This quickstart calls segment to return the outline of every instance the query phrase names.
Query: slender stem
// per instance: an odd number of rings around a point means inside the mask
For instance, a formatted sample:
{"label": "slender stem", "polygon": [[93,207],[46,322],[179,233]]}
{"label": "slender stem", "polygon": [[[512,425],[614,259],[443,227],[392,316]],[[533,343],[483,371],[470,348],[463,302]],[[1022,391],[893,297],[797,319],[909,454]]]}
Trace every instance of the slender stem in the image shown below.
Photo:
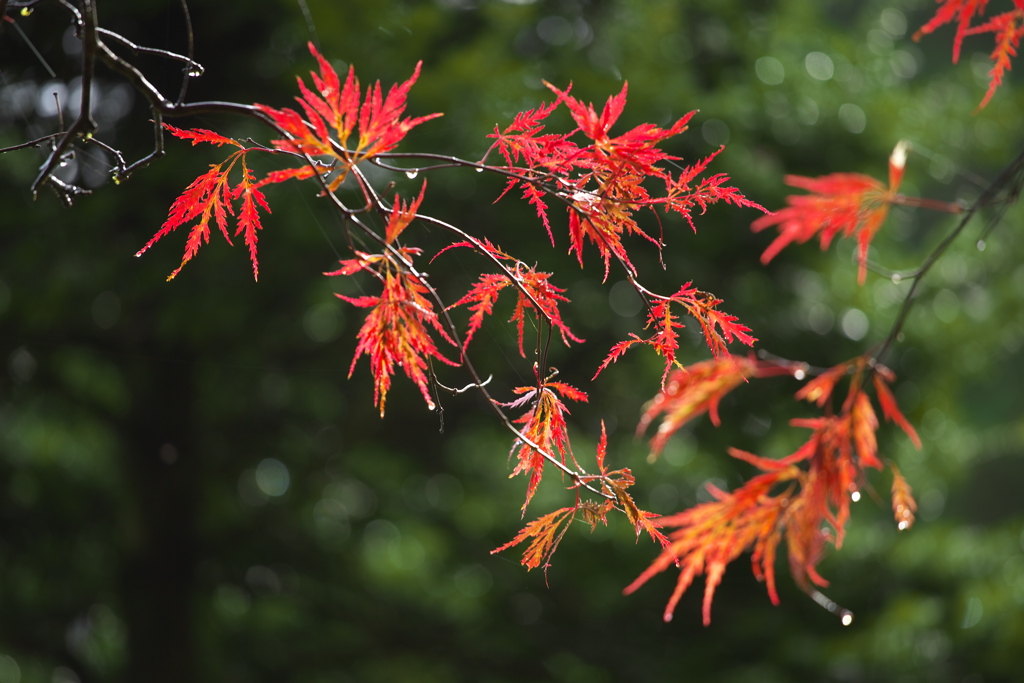
{"label": "slender stem", "polygon": [[896,194],[891,199],[891,204],[915,208],[922,208],[940,211],[955,214],[960,214],[966,209],[962,204],[955,202],[947,202],[928,198],[912,197],[900,194]]}
{"label": "slender stem", "polygon": [[899,312],[890,329],[889,333],[872,354],[873,358],[880,362],[899,336],[914,304],[917,291],[924,277],[939,259],[962,233],[976,213],[982,208],[994,203],[997,197],[1005,190],[1010,189],[1008,200],[1015,201],[1019,192],[1021,183],[1024,178],[1024,150],[1022,150],[1012,162],[1002,170],[998,176],[989,184],[978,198],[964,211],[960,220],[956,226],[932,251],[917,270],[908,276],[914,280],[904,299]]}

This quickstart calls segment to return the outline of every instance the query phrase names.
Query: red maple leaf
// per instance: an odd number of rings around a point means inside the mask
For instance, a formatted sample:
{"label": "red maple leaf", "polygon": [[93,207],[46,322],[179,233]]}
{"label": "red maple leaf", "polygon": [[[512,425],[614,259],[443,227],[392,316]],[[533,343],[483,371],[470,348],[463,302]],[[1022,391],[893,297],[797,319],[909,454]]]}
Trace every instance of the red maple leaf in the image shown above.
{"label": "red maple leaf", "polygon": [[[572,521],[580,514],[593,531],[598,523],[607,524],[607,515],[613,510],[621,510],[634,526],[638,537],[644,531],[665,548],[669,547],[669,540],[659,529],[661,522],[659,515],[639,509],[627,489],[636,482],[629,469],[607,470],[605,464],[607,449],[607,432],[602,420],[600,440],[597,447],[596,458],[599,474],[578,476],[573,487],[577,492],[576,504],[544,515],[528,524],[509,542],[493,550],[492,555],[533,538],[522,556],[521,563],[529,569],[544,565],[545,573],[552,557]],[[579,494],[583,486],[592,489],[593,484],[599,485],[605,497],[599,502],[582,500]]]}
{"label": "red maple leaf", "polygon": [[858,283],[863,284],[866,276],[867,260],[870,243],[887,216],[889,207],[895,200],[906,162],[907,144],[901,141],[896,146],[889,160],[889,187],[869,176],[852,173],[836,173],[816,178],[787,175],[784,180],[789,185],[810,191],[809,195],[791,195],[787,197],[787,207],[775,213],[757,219],[751,226],[756,233],[770,226],[777,226],[780,234],[761,256],[761,262],[767,263],[792,241],[803,243],[818,235],[822,249],[827,249],[834,237],[840,232],[846,237],[856,236],[858,244]]}
{"label": "red maple leaf", "polygon": [[[233,201],[242,199],[235,235],[244,234],[244,240],[249,249],[255,279],[258,279],[257,232],[262,228],[258,208],[271,212],[260,186],[269,181],[257,183],[247,164],[246,155],[250,150],[237,141],[205,129],[183,130],[167,124],[162,125],[176,137],[192,141],[193,146],[203,141],[217,146],[230,145],[239,148],[224,161],[210,166],[210,170],[196,178],[172,203],[167,218],[159,230],[135,255],[140,256],[159,240],[183,225],[199,220],[190,230],[182,262],[166,279],[172,280],[210,238],[210,221],[215,222],[227,242],[232,244],[228,229],[228,215],[235,215]],[[229,177],[236,164],[240,164],[242,177],[236,186],[232,188]]]}
{"label": "red maple leaf", "polygon": [[991,55],[993,66],[989,73],[990,79],[987,91],[976,111],[985,107],[1002,81],[1005,74],[1011,67],[1011,58],[1016,57],[1021,38],[1024,34],[1024,0],[1013,0],[1015,9],[993,16],[987,22],[971,27],[971,22],[976,18],[982,17],[988,4],[988,0],[937,0],[940,6],[935,15],[913,35],[913,40],[918,41],[924,35],[929,34],[945,24],[956,22],[957,26],[953,46],[953,63],[958,62],[963,41],[966,36],[993,32],[995,40],[995,47]]}
{"label": "red maple leaf", "polygon": [[537,387],[518,387],[513,392],[521,397],[503,405],[513,408],[529,405],[529,410],[515,421],[524,425],[522,433],[526,440],[517,439],[512,450],[518,449],[518,461],[511,476],[527,472],[530,476],[523,508],[524,513],[541,480],[546,459],[545,455],[559,458],[564,463],[567,455],[572,456],[565,420],[568,410],[560,398],[581,402],[587,402],[587,394],[567,384],[548,380]]}
{"label": "red maple leaf", "polygon": [[[823,406],[829,401],[840,378],[850,375],[850,387],[839,413],[792,421],[791,425],[812,429],[811,437],[793,453],[776,461],[733,448],[729,454],[753,465],[764,472],[731,493],[709,486],[713,500],[677,514],[659,518],[659,527],[672,529],[666,550],[624,592],[631,593],[653,576],[675,565],[680,569],[679,580],[664,612],[669,621],[678,601],[697,575],[706,574],[703,614],[705,626],[710,622],[712,599],[727,565],[746,550],[751,550],[754,576],[766,583],[771,602],[778,603],[773,566],[779,543],[785,538],[791,571],[798,586],[811,593],[811,585],[828,585],[816,569],[829,543],[841,548],[852,495],[856,495],[865,470],[884,467],[877,455],[877,416],[863,387],[864,373],[872,373],[883,413],[904,428],[918,446],[916,434],[899,412],[885,383],[893,378],[889,370],[863,356],[828,370],[803,388],[797,395]],[[755,376],[758,370],[718,360],[690,368],[691,377],[681,372],[672,375],[680,384],[671,386],[650,404],[641,426],[663,411],[678,411],[664,422],[660,431],[674,432],[682,423],[705,411],[714,411],[720,397],[749,376]],[[900,530],[910,527],[916,507],[909,486],[893,465],[893,508]],[[775,366],[768,374],[777,374],[783,366]]]}
{"label": "red maple leaf", "polygon": [[1011,68],[1011,58],[1016,57],[1022,36],[1024,36],[1024,1],[1017,10],[1003,13],[994,17],[988,22],[973,28],[966,32],[969,35],[992,32],[995,38],[995,47],[990,55],[993,65],[989,73],[989,84],[985,95],[976,110],[984,108],[989,102],[997,89],[1002,83],[1005,75]]}
{"label": "red maple leaf", "polygon": [[415,217],[426,187],[425,182],[419,196],[408,205],[396,195],[385,231],[387,250],[379,254],[356,253],[357,258],[342,260],[338,269],[324,274],[330,276],[350,276],[362,271],[372,273],[384,286],[380,296],[349,297],[339,294],[335,295],[357,307],[371,309],[357,335],[358,342],[349,371],[350,377],[361,355],[368,356],[374,381],[374,399],[383,417],[387,394],[396,365],[416,384],[429,408],[434,410],[435,404],[430,395],[427,372],[429,359],[434,358],[452,366],[459,365],[440,353],[431,335],[431,330],[449,343],[456,344],[440,323],[429,294],[431,290],[411,267],[412,260],[422,252],[417,248],[392,246]]}
{"label": "red maple leaf", "polygon": [[[538,321],[545,321],[558,330],[565,344],[569,345],[570,340],[579,343],[583,341],[574,334],[563,321],[558,306],[559,302],[569,302],[563,294],[565,290],[554,286],[549,281],[551,273],[542,273],[517,261],[510,269],[512,277],[504,273],[483,274],[466,295],[447,308],[451,309],[460,305],[468,305],[471,315],[463,348],[465,349],[481,325],[485,316],[490,315],[501,291],[508,287],[517,287],[518,299],[510,322],[516,322],[520,354],[525,358],[524,339],[527,311],[533,311]],[[501,258],[515,260],[494,248],[493,252]]]}
{"label": "red maple leaf", "polygon": [[[371,309],[357,335],[358,342],[349,371],[350,377],[361,355],[368,355],[374,382],[374,401],[384,415],[387,394],[396,365],[417,385],[428,407],[432,410],[435,406],[428,387],[427,358],[435,358],[449,365],[459,365],[440,354],[430,334],[431,327],[444,339],[451,341],[439,323],[431,302],[425,295],[429,290],[411,274],[389,268],[385,270],[383,293],[379,296],[350,297],[339,294],[335,295],[357,307]],[[345,267],[325,275],[348,274]]]}
{"label": "red maple leaf", "polygon": [[[306,118],[290,108],[275,109],[263,104],[254,105],[289,137],[272,141],[276,149],[314,156],[329,156],[340,162],[338,172],[329,185],[332,192],[344,181],[349,168],[363,160],[394,149],[413,127],[443,114],[438,113],[417,117],[402,117],[406,107],[408,92],[419,76],[422,62],[418,62],[411,77],[402,84],[393,85],[385,97],[379,81],[362,92],[353,67],[349,69],[344,85],[333,67],[310,42],[308,46],[320,69],[310,75],[315,89],[309,89],[301,78],[296,79],[301,96],[296,98]],[[359,131],[353,148],[349,146],[351,135]]]}
{"label": "red maple leaf", "polygon": [[919,41],[922,36],[931,33],[941,26],[956,20],[957,28],[953,46],[953,63],[958,62],[962,42],[974,17],[982,15],[989,0],[936,0],[941,6],[933,17],[912,36],[914,41]]}
{"label": "red maple leaf", "polygon": [[719,358],[703,361],[672,372],[664,386],[656,396],[645,404],[644,411],[637,427],[637,435],[642,434],[657,417],[665,414],[650,444],[650,458],[655,458],[661,453],[669,438],[688,422],[707,412],[715,426],[720,426],[718,407],[722,398],[749,378],[758,376],[759,367],[757,361],[739,356],[724,355]]}
{"label": "red maple leaf", "polygon": [[[634,234],[661,248],[663,243],[647,234],[636,221],[637,211],[661,206],[681,214],[692,224],[691,212],[719,201],[760,208],[734,189],[725,185],[729,178],[721,174],[709,178],[697,179],[715,154],[673,175],[662,164],[680,161],[659,148],[661,142],[685,131],[694,111],[681,118],[666,130],[653,124],[641,124],[616,137],[610,132],[625,108],[628,86],[609,98],[599,115],[592,104],[587,105],[574,97],[550,84],[545,84],[558,96],[557,102],[519,113],[509,127],[493,132],[494,145],[505,159],[509,180],[502,197],[514,187],[522,186],[524,196],[535,208],[554,244],[545,198],[550,194],[566,204],[569,217],[569,249],[582,265],[585,242],[595,245],[604,263],[606,279],[613,258],[629,272],[636,273],[622,238]],[[578,128],[566,134],[544,133],[544,121],[560,103],[565,105]],[[656,178],[665,181],[666,196],[653,196],[644,182]],[[571,139],[581,133],[587,142],[579,146]]]}
{"label": "red maple leaf", "polygon": [[666,361],[662,379],[663,386],[673,366],[682,367],[676,360],[675,355],[678,348],[678,334],[675,330],[684,326],[670,310],[673,303],[681,305],[700,325],[709,348],[716,357],[726,354],[726,344],[736,339],[751,347],[756,339],[749,335],[751,329],[739,323],[737,318],[716,308],[723,301],[696,289],[688,282],[670,297],[659,299],[649,308],[647,326],[656,332],[646,340],[633,333],[629,335],[633,338],[615,344],[596,372],[595,377],[637,343],[651,345]]}

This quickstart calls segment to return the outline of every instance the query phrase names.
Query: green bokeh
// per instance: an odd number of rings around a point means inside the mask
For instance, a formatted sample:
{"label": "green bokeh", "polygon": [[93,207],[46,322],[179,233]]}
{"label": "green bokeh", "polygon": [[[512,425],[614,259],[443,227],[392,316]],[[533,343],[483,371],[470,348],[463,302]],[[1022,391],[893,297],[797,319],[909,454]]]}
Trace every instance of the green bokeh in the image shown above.
{"label": "green bokeh", "polygon": [[[362,314],[331,294],[356,294],[359,286],[320,276],[347,250],[340,221],[308,185],[275,185],[260,242],[260,283],[253,283],[244,248],[229,248],[216,236],[171,284],[184,238],[177,234],[133,260],[164,219],[171,200],[220,153],[172,140],[166,157],[121,185],[105,184],[67,210],[46,192],[33,203],[27,189],[44,155],[31,149],[0,156],[0,628],[0,682],[177,681],[415,682],[626,681],[907,681],[965,683],[1018,680],[1024,645],[1024,513],[1020,493],[1024,436],[1024,269],[1017,207],[988,235],[983,214],[930,274],[890,363],[899,376],[896,395],[925,443],[920,453],[890,424],[879,432],[880,452],[900,465],[920,501],[919,521],[910,532],[897,533],[886,501],[889,480],[878,475],[855,508],[844,545],[821,564],[830,597],[857,614],[847,629],[798,590],[779,561],[781,606],[773,607],[743,558],[730,567],[716,597],[712,627],[700,627],[700,584],[689,590],[669,625],[660,616],[675,578],[661,575],[630,598],[620,592],[656,554],[619,518],[593,534],[571,529],[547,576],[520,568],[515,551],[490,555],[518,531],[525,480],[507,478],[509,437],[472,393],[444,399],[444,434],[410,383],[398,378],[380,421],[365,360],[346,378]],[[1023,94],[1013,73],[985,111],[973,113],[985,90],[987,39],[969,39],[959,66],[950,65],[951,28],[915,44],[909,37],[936,7],[927,1],[866,2],[613,0],[360,2],[262,0],[241,4],[197,0],[191,4],[197,57],[207,72],[190,86],[189,97],[290,106],[296,76],[314,67],[304,44],[312,38],[340,70],[353,63],[364,83],[404,81],[421,58],[424,71],[410,95],[409,114],[446,114],[413,130],[401,148],[481,157],[494,126],[550,97],[545,80],[598,104],[630,82],[622,129],[648,120],[665,126],[692,109],[701,110],[670,150],[690,162],[728,144],[712,166],[769,209],[784,203],[783,175],[854,171],[884,177],[888,154],[900,138],[913,141],[903,190],[946,200],[971,199],[1020,149]],[[656,464],[632,433],[641,405],[657,388],[661,359],[639,350],[587,384],[608,347],[644,322],[608,307],[621,276],[579,269],[558,229],[554,250],[530,207],[501,193],[501,179],[450,169],[430,174],[426,210],[539,263],[573,299],[564,318],[588,344],[551,351],[564,380],[589,390],[592,402],[572,409],[576,454],[589,457],[605,419],[611,465],[634,469],[640,506],[669,513],[702,500],[704,482],[735,487],[753,472],[724,454],[729,445],[776,457],[792,452],[802,436],[786,422],[810,410],[789,400],[798,385],[788,378],[751,383],[723,402],[720,430],[701,420],[674,439]],[[665,271],[651,253],[635,259],[651,289],[665,292],[688,280],[719,295],[772,353],[825,366],[850,358],[884,337],[909,286],[875,274],[859,289],[849,244],[792,246],[766,268],[757,259],[771,237],[749,232],[754,210],[714,207],[698,219],[696,236],[679,220],[666,221]],[[7,25],[0,34],[0,146],[54,131],[59,123],[16,101],[14,88],[51,79]],[[956,223],[946,215],[899,209],[876,239],[871,256],[883,269],[913,269]],[[182,17],[176,2],[101,1],[101,20],[141,44],[183,50]],[[476,357],[500,397],[533,374],[499,317],[477,335]],[[64,50],[67,14],[45,3],[19,23],[64,83],[77,64]],[[136,99],[130,114],[98,135],[136,159],[151,145],[149,115]],[[449,252],[436,284],[452,301],[483,267],[473,254]],[[254,125],[211,115],[174,123],[265,139]],[[562,483],[550,473],[527,514],[567,504]],[[145,57],[155,83],[173,88],[178,66]],[[680,356],[690,363],[708,355],[695,331],[687,327]],[[102,95],[113,102],[117,77],[101,69]],[[429,253],[446,243],[436,231],[421,232]],[[419,183],[394,175],[397,190],[412,193]],[[100,173],[107,162],[82,157],[79,163]]]}

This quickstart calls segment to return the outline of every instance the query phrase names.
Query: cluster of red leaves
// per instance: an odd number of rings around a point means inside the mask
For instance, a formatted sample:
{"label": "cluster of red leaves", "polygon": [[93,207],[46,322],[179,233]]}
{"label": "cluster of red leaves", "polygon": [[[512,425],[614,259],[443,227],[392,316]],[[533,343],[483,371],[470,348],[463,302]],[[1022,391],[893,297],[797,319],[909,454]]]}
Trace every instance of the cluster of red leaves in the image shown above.
{"label": "cluster of red leaves", "polygon": [[816,178],[788,175],[784,179],[788,185],[810,191],[809,195],[791,195],[787,197],[787,207],[753,222],[751,227],[756,233],[770,226],[777,226],[780,233],[761,256],[761,262],[767,263],[791,242],[804,243],[818,235],[822,249],[827,249],[834,237],[841,232],[846,238],[856,235],[858,246],[858,283],[863,284],[866,277],[867,259],[871,241],[886,218],[889,206],[899,198],[898,189],[902,179],[907,157],[907,144],[902,141],[897,144],[889,158],[889,183],[887,187],[871,176],[853,173],[835,173]]}
{"label": "cluster of red leaves", "polygon": [[[363,100],[358,81],[351,66],[344,85],[331,65],[310,43],[309,48],[319,65],[319,73],[311,72],[315,93],[298,78],[301,97],[296,97],[309,121],[292,109],[274,109],[265,105],[254,105],[287,137],[272,141],[273,149],[305,157],[302,167],[272,171],[258,183],[246,163],[247,152],[268,150],[261,148],[248,148],[237,141],[204,129],[182,130],[166,124],[165,128],[177,137],[192,141],[193,145],[204,142],[218,146],[231,145],[240,149],[194,180],[172,204],[167,220],[153,237],[136,255],[140,255],[164,236],[198,217],[199,221],[190,231],[182,264],[167,278],[172,279],[209,239],[211,218],[215,221],[227,241],[231,242],[227,227],[227,216],[235,213],[233,202],[241,199],[236,235],[243,233],[253,266],[254,277],[258,276],[257,231],[262,228],[257,208],[271,211],[260,188],[264,185],[336,172],[327,186],[331,192],[338,187],[354,164],[394,148],[414,126],[442,114],[435,114],[414,118],[402,118],[408,92],[418,77],[420,64],[407,82],[393,86],[384,97],[379,82],[367,89]],[[239,161],[242,169],[242,178],[233,188],[228,175]],[[354,150],[347,147],[351,135],[358,127],[358,138]]]}
{"label": "cluster of red leaves", "polygon": [[1024,0],[1013,0],[1014,9],[993,16],[983,23],[971,26],[973,19],[983,17],[989,0],[936,0],[941,5],[934,16],[912,36],[915,41],[946,24],[955,22],[957,26],[953,47],[953,63],[958,61],[963,41],[966,36],[987,33],[992,33],[996,45],[990,56],[993,65],[989,73],[989,85],[986,93],[977,110],[984,108],[989,102],[1011,67],[1011,58],[1016,57],[1022,36],[1024,36]]}
{"label": "cluster of red leaves", "polygon": [[558,308],[559,302],[568,302],[563,289],[553,286],[550,282],[551,273],[539,272],[497,248],[487,240],[475,243],[461,242],[447,248],[466,246],[482,250],[497,262],[506,262],[510,264],[503,273],[482,274],[479,279],[463,297],[448,308],[467,305],[472,314],[469,321],[463,348],[466,348],[487,315],[491,315],[499,294],[506,288],[512,286],[518,290],[518,299],[512,316],[509,321],[517,324],[519,353],[525,358],[524,341],[524,329],[528,311],[533,311],[538,326],[545,322],[558,330],[564,343],[568,345],[570,340],[579,343],[584,341],[576,336],[563,321]]}
{"label": "cluster of red leaves", "polygon": [[517,387],[513,392],[521,397],[504,405],[510,408],[529,407],[526,413],[514,421],[525,426],[521,429],[522,438],[518,438],[511,449],[514,453],[518,447],[518,461],[511,476],[527,472],[530,477],[523,509],[524,513],[541,480],[547,455],[557,456],[564,465],[567,455],[573,459],[566,426],[565,417],[569,412],[560,398],[581,402],[587,402],[587,394],[567,384],[548,379],[533,387]]}
{"label": "cluster of red leaves", "polygon": [[[521,559],[521,564],[531,569],[543,566],[546,573],[553,555],[572,521],[579,515],[594,530],[599,522],[607,525],[607,514],[617,509],[623,512],[634,526],[637,536],[645,532],[664,548],[668,547],[669,539],[658,529],[661,521],[656,514],[639,509],[627,489],[636,482],[628,468],[611,471],[606,470],[607,433],[602,421],[602,433],[597,447],[596,458],[599,474],[579,477],[572,486],[576,491],[575,506],[561,508],[530,522],[509,542],[493,550],[492,554],[500,552],[532,538]],[[580,494],[584,485],[592,490],[595,485],[603,496],[601,501],[584,500]]]}
{"label": "cluster of red leaves", "polygon": [[371,309],[357,335],[358,343],[349,371],[351,375],[360,356],[368,356],[375,383],[374,399],[383,417],[387,393],[396,364],[416,384],[429,408],[435,408],[428,386],[428,359],[433,358],[450,365],[458,365],[440,353],[431,335],[431,329],[447,342],[456,345],[440,323],[431,301],[426,295],[430,291],[420,274],[413,269],[412,260],[421,253],[421,249],[394,245],[396,240],[415,217],[426,188],[425,182],[419,196],[410,204],[404,204],[397,195],[385,230],[386,240],[384,252],[373,254],[355,251],[356,259],[341,260],[341,268],[324,274],[331,276],[350,276],[362,271],[368,272],[382,283],[383,290],[380,296],[349,297],[339,294],[335,295],[358,307]]}
{"label": "cluster of red leaves", "polygon": [[662,379],[663,386],[673,365],[682,368],[675,356],[678,346],[678,335],[676,330],[684,326],[671,311],[672,303],[680,305],[700,324],[706,343],[716,358],[727,355],[726,344],[736,339],[751,347],[756,340],[749,333],[751,329],[738,322],[736,317],[716,309],[722,300],[695,288],[689,282],[671,297],[659,299],[649,307],[647,327],[655,332],[647,340],[631,333],[632,339],[622,341],[615,344],[596,372],[595,377],[611,364],[615,362],[628,350],[636,344],[645,344],[653,347],[666,361]]}
{"label": "cluster of red leaves", "polygon": [[[679,212],[692,226],[691,211],[721,201],[765,210],[728,185],[724,173],[697,180],[715,154],[674,174],[658,164],[679,161],[659,148],[660,143],[685,131],[693,111],[665,130],[653,124],[642,124],[614,138],[609,131],[621,115],[626,102],[627,86],[607,101],[601,113],[548,83],[547,87],[558,96],[555,102],[518,114],[505,130],[494,129],[495,145],[505,160],[509,178],[505,193],[518,185],[536,210],[554,244],[545,196],[551,195],[568,206],[570,253],[575,253],[582,267],[584,241],[594,243],[603,259],[606,279],[613,256],[631,273],[636,273],[622,240],[624,235],[637,234],[660,248],[663,242],[647,234],[636,221],[635,212],[644,208]],[[578,128],[566,134],[545,133],[543,121],[561,104],[565,105]],[[644,183],[649,181],[664,183],[664,194],[652,194]],[[572,140],[580,132],[588,141],[582,147]]]}
{"label": "cluster of red leaves", "polygon": [[[730,493],[708,485],[713,500],[659,520],[661,528],[672,528],[669,547],[624,592],[633,592],[653,576],[674,565],[681,569],[677,584],[663,615],[669,621],[679,600],[697,575],[706,575],[703,609],[703,623],[710,623],[713,596],[728,564],[750,549],[754,576],[765,582],[772,603],[778,604],[774,568],[778,544],[785,538],[790,568],[798,586],[809,592],[812,585],[828,585],[816,569],[828,543],[841,547],[852,493],[856,492],[868,468],[883,469],[882,461],[878,458],[876,434],[879,421],[864,387],[869,374],[884,417],[900,426],[920,449],[918,435],[899,410],[888,385],[895,378],[889,369],[861,357],[834,367],[807,383],[795,396],[827,409],[821,417],[793,420],[791,425],[812,429],[811,437],[795,452],[781,459],[766,458],[732,448],[729,455],[750,463],[763,472]],[[717,420],[714,410],[722,397],[747,377],[757,376],[759,368],[750,361],[732,358],[709,361],[690,382],[680,373],[649,407],[643,425],[664,411],[668,434],[706,410]],[[915,506],[908,484],[893,466],[893,508],[900,530],[912,525]],[[849,388],[838,413],[830,410],[837,382],[849,376]],[[658,433],[656,448],[664,444],[664,436]]]}
{"label": "cluster of red leaves", "polygon": [[715,359],[699,362],[673,372],[657,396],[646,404],[637,428],[637,436],[645,432],[654,419],[664,414],[660,425],[650,444],[650,460],[655,459],[663,450],[669,438],[688,422],[706,412],[716,427],[720,425],[718,406],[723,397],[748,379],[795,373],[795,368],[756,360],[752,358],[724,354]]}
{"label": "cluster of red leaves", "polygon": [[[244,240],[249,250],[253,268],[254,278],[258,278],[257,245],[257,231],[262,228],[258,208],[271,212],[263,193],[259,188],[269,182],[278,182],[269,178],[257,183],[246,161],[246,154],[253,150],[234,140],[205,129],[182,130],[165,123],[165,128],[176,137],[192,141],[193,146],[203,141],[220,147],[227,144],[238,148],[223,163],[210,165],[210,170],[196,178],[172,204],[167,218],[159,230],[135,255],[140,256],[161,238],[178,228],[198,218],[198,222],[190,230],[182,263],[167,278],[172,280],[210,237],[210,220],[214,220],[229,245],[232,241],[228,231],[228,215],[235,215],[234,202],[241,199],[235,235],[244,234]],[[237,163],[241,168],[241,180],[232,188],[229,176]]]}
{"label": "cluster of red leaves", "polygon": [[[298,112],[289,108],[277,109],[261,104],[255,106],[290,137],[273,141],[274,148],[314,157],[325,156],[338,163],[338,172],[327,187],[331,192],[343,182],[349,169],[361,161],[394,149],[412,128],[424,122],[442,115],[438,113],[412,118],[401,118],[405,110],[408,92],[419,76],[421,65],[418,61],[411,77],[405,83],[393,85],[385,97],[379,82],[366,89],[364,97],[352,65],[343,84],[331,64],[309,43],[308,48],[318,62],[319,72],[310,72],[315,91],[309,89],[300,77],[296,79],[302,97],[295,97],[308,120],[304,120]],[[297,174],[312,175],[309,165],[291,171]],[[353,147],[349,147],[352,134],[358,127],[358,135]]]}

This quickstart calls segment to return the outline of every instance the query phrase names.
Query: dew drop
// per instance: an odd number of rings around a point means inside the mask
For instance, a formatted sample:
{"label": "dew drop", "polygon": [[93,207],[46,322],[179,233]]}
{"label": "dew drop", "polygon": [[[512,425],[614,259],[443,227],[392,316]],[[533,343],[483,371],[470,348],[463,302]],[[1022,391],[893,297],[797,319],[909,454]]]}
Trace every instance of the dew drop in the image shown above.
{"label": "dew drop", "polygon": [[474,170],[478,173],[482,173],[484,169],[483,167],[478,167]]}
{"label": "dew drop", "polygon": [[904,531],[908,529],[911,525],[905,520],[898,522],[898,528],[900,531]]}
{"label": "dew drop", "polygon": [[416,169],[406,170],[405,175],[411,180],[416,178],[418,174],[418,169]]}
{"label": "dew drop", "polygon": [[978,241],[976,245],[978,250],[983,252],[986,248],[986,242],[983,240],[978,240]]}
{"label": "dew drop", "polygon": [[197,78],[203,75],[203,70],[200,68],[196,68],[187,72],[189,77]]}
{"label": "dew drop", "polygon": [[841,613],[841,622],[843,626],[847,626],[851,625],[854,619],[854,616],[852,612],[844,609]]}
{"label": "dew drop", "polygon": [[902,280],[902,276],[898,273],[893,273],[891,277],[891,281],[895,284],[899,284]]}
{"label": "dew drop", "polygon": [[802,369],[796,369],[793,373],[793,377],[798,380],[803,380],[806,376],[806,372]]}
{"label": "dew drop", "polygon": [[431,403],[427,405],[429,411],[435,411],[436,407],[433,403]]}
{"label": "dew drop", "polygon": [[857,502],[861,499],[861,495],[859,491],[855,490],[851,492],[851,499],[853,502]]}

